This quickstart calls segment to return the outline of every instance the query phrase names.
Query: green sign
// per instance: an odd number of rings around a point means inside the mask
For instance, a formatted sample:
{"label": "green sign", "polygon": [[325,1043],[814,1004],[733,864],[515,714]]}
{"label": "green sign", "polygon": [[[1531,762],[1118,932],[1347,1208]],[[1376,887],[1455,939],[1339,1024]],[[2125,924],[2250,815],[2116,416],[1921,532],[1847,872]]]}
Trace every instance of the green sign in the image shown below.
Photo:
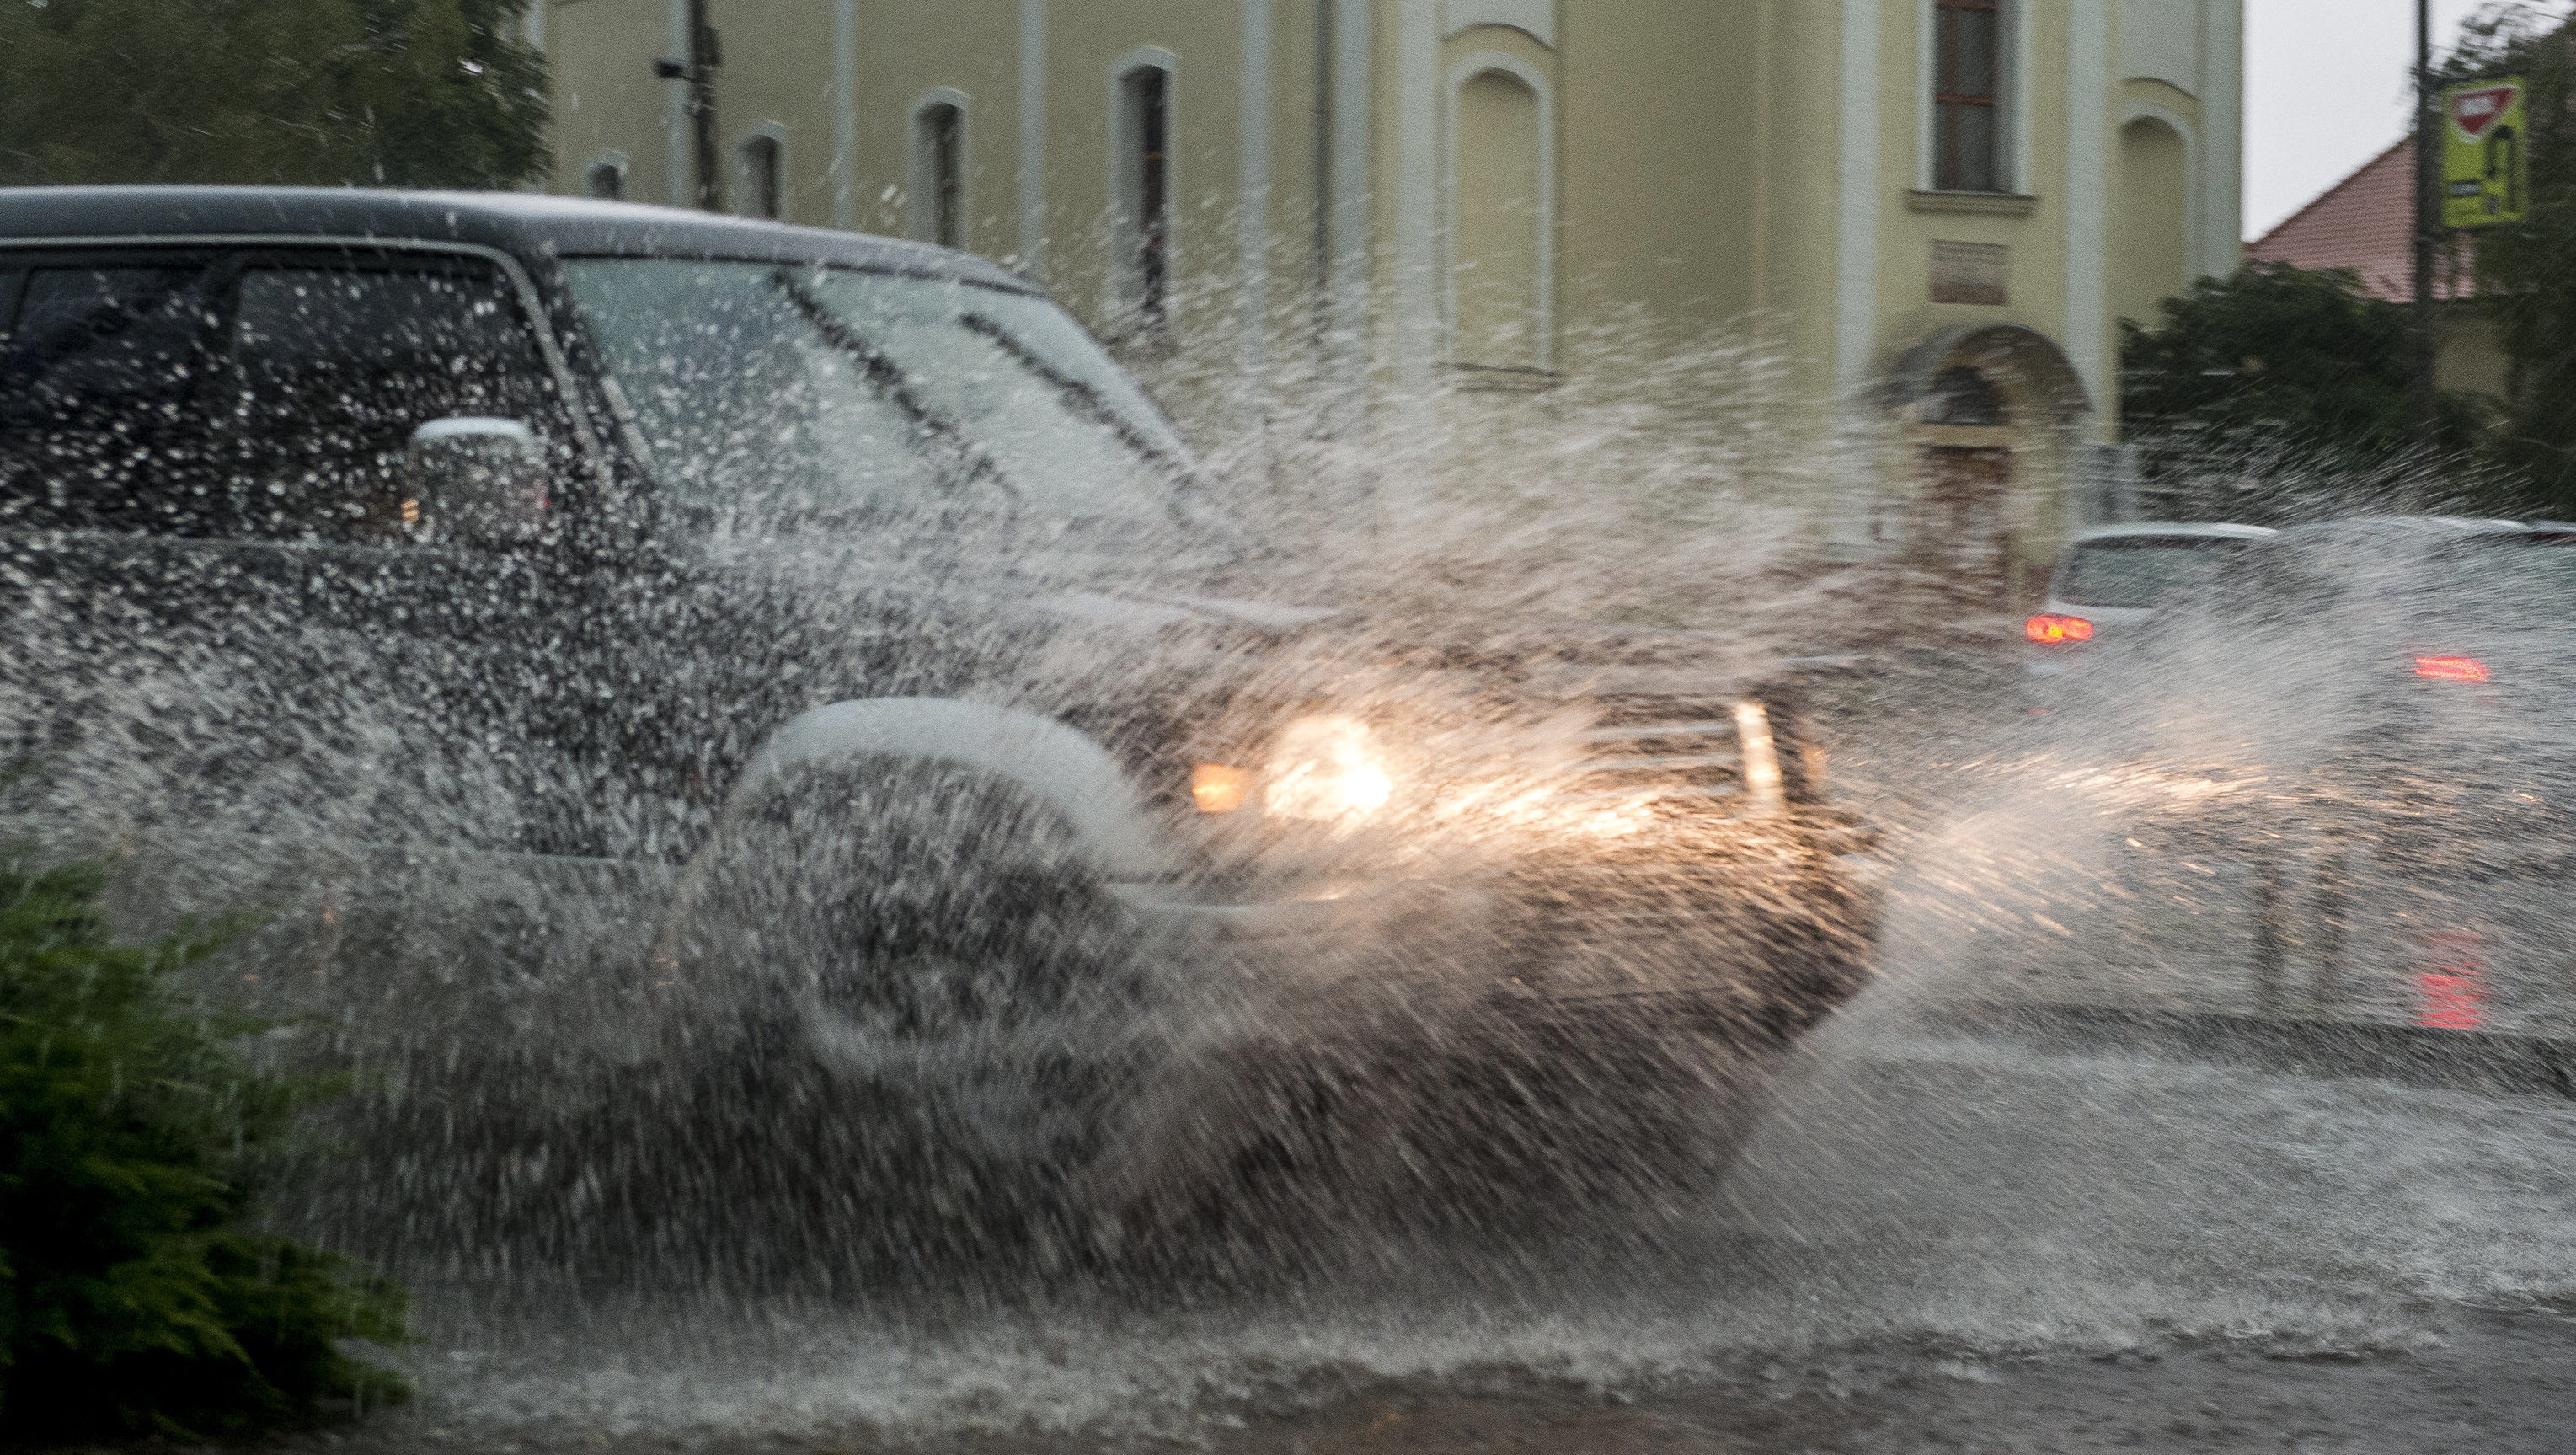
{"label": "green sign", "polygon": [[2528,207],[2529,179],[2527,89],[2522,77],[2507,77],[2449,87],[2442,94],[2444,149],[2442,224],[2452,228],[2476,228],[2523,221]]}

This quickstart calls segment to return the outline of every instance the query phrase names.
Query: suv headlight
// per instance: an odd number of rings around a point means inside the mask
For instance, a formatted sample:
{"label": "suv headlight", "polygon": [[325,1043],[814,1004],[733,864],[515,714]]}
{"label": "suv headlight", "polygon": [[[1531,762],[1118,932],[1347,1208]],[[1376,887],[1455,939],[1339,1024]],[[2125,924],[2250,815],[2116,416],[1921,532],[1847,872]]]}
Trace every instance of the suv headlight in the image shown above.
{"label": "suv headlight", "polygon": [[1268,816],[1283,819],[1317,821],[1357,819],[1369,815],[1388,803],[1394,786],[1364,722],[1341,716],[1314,716],[1291,721],[1273,741],[1263,779],[1263,809]]}

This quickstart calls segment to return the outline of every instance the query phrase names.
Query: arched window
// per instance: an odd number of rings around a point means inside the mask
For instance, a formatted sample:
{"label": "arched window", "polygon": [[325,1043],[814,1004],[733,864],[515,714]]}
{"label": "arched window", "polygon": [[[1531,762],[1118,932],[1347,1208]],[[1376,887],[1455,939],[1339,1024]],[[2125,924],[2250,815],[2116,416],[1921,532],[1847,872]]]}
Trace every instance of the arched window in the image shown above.
{"label": "arched window", "polygon": [[911,157],[908,208],[908,232],[914,239],[953,248],[964,248],[967,239],[966,144],[966,96],[944,88],[916,103],[911,120]]}
{"label": "arched window", "polygon": [[2160,300],[2180,294],[2188,285],[2190,266],[2191,185],[2189,144],[2175,126],[2160,117],[2146,116],[2130,120],[2121,130],[2114,212],[2116,225],[2111,237],[2115,313],[2153,327],[2161,324]]}
{"label": "arched window", "polygon": [[1454,74],[1451,108],[1447,208],[1451,363],[1471,368],[1545,370],[1551,367],[1550,227],[1551,196],[1547,109],[1542,80],[1534,73],[1491,56],[1469,60]]}
{"label": "arched window", "polygon": [[625,197],[628,165],[623,154],[609,153],[596,158],[585,171],[585,194],[592,198],[604,200],[621,200]]}
{"label": "arched window", "polygon": [[783,141],[775,133],[765,130],[743,139],[738,148],[742,207],[749,216],[774,220],[782,218],[784,198]]}
{"label": "arched window", "polygon": [[1136,324],[1157,329],[1167,321],[1172,267],[1172,67],[1160,59],[1132,60],[1117,72],[1117,156],[1114,180],[1117,216],[1112,238],[1121,290]]}

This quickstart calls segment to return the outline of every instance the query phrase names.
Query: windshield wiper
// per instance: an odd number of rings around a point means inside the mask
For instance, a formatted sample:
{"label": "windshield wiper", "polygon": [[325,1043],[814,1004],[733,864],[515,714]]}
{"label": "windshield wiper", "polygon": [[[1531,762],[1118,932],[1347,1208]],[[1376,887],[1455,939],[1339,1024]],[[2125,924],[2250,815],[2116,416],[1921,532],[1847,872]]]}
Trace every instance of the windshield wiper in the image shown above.
{"label": "windshield wiper", "polygon": [[965,484],[987,479],[1010,497],[1015,507],[1028,504],[1027,494],[992,459],[988,451],[914,395],[902,367],[854,330],[806,285],[783,270],[771,275],[771,281],[826,341],[855,360],[869,380],[953,460],[953,468],[942,470],[943,475],[953,473]]}
{"label": "windshield wiper", "polygon": [[1057,369],[1015,337],[1000,322],[982,314],[968,313],[960,318],[964,327],[993,341],[1031,374],[1055,388],[1092,421],[1109,429],[1135,453],[1183,477],[1192,474],[1188,462],[1172,453],[1136,427],[1124,412],[1117,410],[1097,388]]}
{"label": "windshield wiper", "polygon": [[1232,537],[1233,523],[1199,498],[1204,484],[1193,461],[1157,443],[1095,387],[1056,368],[1006,329],[1000,322],[982,314],[968,313],[960,320],[966,328],[992,341],[1034,376],[1055,388],[1084,415],[1106,428],[1139,457],[1163,470],[1181,488],[1164,501],[1164,508],[1176,523],[1198,531],[1219,530]]}

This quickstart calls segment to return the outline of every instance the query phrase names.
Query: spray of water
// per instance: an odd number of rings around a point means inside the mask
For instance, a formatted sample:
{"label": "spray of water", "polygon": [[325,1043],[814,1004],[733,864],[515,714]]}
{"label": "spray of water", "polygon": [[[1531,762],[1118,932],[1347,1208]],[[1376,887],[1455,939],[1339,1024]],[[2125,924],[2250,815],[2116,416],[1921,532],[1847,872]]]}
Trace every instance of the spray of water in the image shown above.
{"label": "spray of water", "polygon": [[[1787,840],[1734,824],[1696,841],[1643,802],[1567,803],[1606,700],[1729,703],[1820,643],[1816,620],[1887,579],[1831,563],[1816,502],[1852,498],[1762,330],[1689,340],[1629,318],[1569,341],[1582,366],[1545,392],[1498,394],[1443,378],[1356,416],[1325,371],[1163,384],[1229,404],[1184,526],[1142,506],[1086,528],[876,502],[841,530],[781,471],[713,530],[724,581],[619,581],[601,641],[564,641],[565,674],[494,684],[475,644],[313,628],[296,578],[228,578],[191,619],[102,616],[18,556],[6,709],[36,770],[10,787],[12,828],[52,851],[120,854],[132,921],[251,907],[273,911],[208,989],[290,1017],[277,1054],[360,1071],[322,1162],[280,1216],[425,1284],[430,1415],[525,1431],[1180,1430],[1213,1411],[1320,1400],[1365,1378],[1568,1379],[1611,1388],[1927,1350],[1970,1361],[2228,1336],[2338,1349],[2403,1346],[2406,1299],[2569,1297],[2564,1179],[2538,1173],[2576,1132],[2556,1111],[2026,1049],[1921,1029],[1926,1012],[2137,933],[2132,912],[2198,866],[2212,797],[2267,804],[2320,708],[2281,676],[2211,671],[2221,638],[2104,680],[2092,739],[2008,737],[1960,770],[1933,731],[2016,687],[1982,679],[1823,704],[1881,733],[1860,765],[1903,819],[1881,983],[1792,1063],[1780,1049],[1851,985],[1816,986],[1787,1025],[1763,1025],[1784,977],[1851,962],[1866,910]],[[1303,716],[1366,724],[1400,792],[1379,817],[1291,842],[1211,836],[1209,863],[1333,888],[1399,878],[1566,906],[1610,935],[1538,941],[1451,901],[1399,898],[1297,954],[1152,940],[1030,799],[966,774],[796,771],[739,798],[716,775],[826,680],[857,677],[877,696],[957,697],[1069,720],[1133,754],[1189,721],[1216,764]],[[1713,966],[1766,990],[1698,1024],[1653,1011],[1522,1017],[1492,986],[1550,975],[1592,989],[1683,982]],[[834,444],[784,378],[665,466],[716,480]],[[727,688],[743,707],[716,720],[656,718],[656,679]],[[696,397],[694,337],[636,340],[679,400]],[[601,773],[606,745],[669,742],[643,785]],[[997,566],[1044,629],[971,586]],[[570,703],[582,730],[537,732],[512,715]],[[2300,644],[2274,665],[2331,677],[2338,659]]]}

